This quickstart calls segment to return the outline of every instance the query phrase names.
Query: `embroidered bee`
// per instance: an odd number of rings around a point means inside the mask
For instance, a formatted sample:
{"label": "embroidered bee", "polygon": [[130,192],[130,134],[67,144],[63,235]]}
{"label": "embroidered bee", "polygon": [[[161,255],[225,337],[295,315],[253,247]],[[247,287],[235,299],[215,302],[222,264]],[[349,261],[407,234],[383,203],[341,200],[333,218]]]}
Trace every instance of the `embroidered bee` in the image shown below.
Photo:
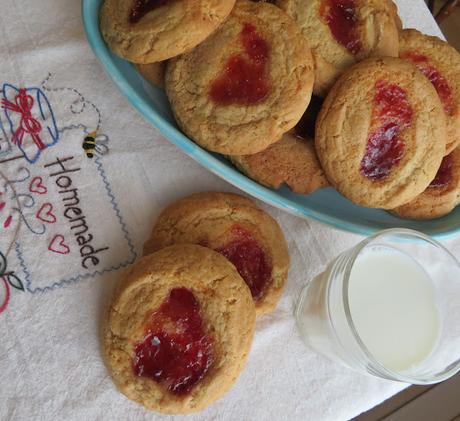
{"label": "embroidered bee", "polygon": [[82,147],[85,152],[86,156],[91,159],[93,158],[95,154],[104,155],[108,153],[108,145],[107,147],[108,140],[108,136],[102,134],[98,134],[97,131],[93,131],[86,136],[83,141]]}

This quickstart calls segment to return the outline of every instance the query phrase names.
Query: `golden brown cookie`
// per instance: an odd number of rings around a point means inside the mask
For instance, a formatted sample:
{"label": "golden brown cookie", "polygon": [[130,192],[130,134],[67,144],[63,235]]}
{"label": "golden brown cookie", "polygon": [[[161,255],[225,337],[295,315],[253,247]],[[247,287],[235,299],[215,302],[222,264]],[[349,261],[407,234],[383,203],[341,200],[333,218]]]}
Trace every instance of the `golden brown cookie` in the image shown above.
{"label": "golden brown cookie", "polygon": [[166,64],[165,60],[161,62],[146,64],[136,64],[135,67],[144,78],[149,82],[155,86],[162,88],[164,87],[164,75]]}
{"label": "golden brown cookie", "polygon": [[178,124],[188,136],[206,149],[229,155],[240,155],[257,153],[280,139],[282,135],[294,126],[303,114],[310,100],[313,82],[313,60],[307,43],[292,19],[272,4],[239,0],[226,22],[214,34],[192,51],[170,61],[167,67],[165,80],[166,90]]}
{"label": "golden brown cookie", "polygon": [[207,248],[195,245],[175,245],[142,258],[132,267],[114,296],[103,327],[103,351],[106,364],[118,389],[129,398],[152,410],[171,414],[186,413],[201,410],[223,395],[233,384],[244,367],[251,345],[255,324],[255,310],[249,289],[232,265],[221,255]]}
{"label": "golden brown cookie", "polygon": [[288,15],[294,18],[300,27],[312,50],[315,62],[315,74],[314,93],[319,96],[324,96],[341,73],[351,65],[368,57],[392,56],[398,57],[398,24],[396,7],[392,1],[388,0],[277,0],[277,5],[283,9]]}
{"label": "golden brown cookie", "polygon": [[414,64],[432,83],[440,97],[447,119],[447,136],[446,155],[454,149],[460,144],[460,55],[455,48],[451,46],[437,37],[425,35],[414,29],[406,29],[401,32],[400,39],[400,57]]}
{"label": "golden brown cookie", "polygon": [[357,204],[369,207],[392,209],[411,200],[424,191],[434,178],[444,155],[446,139],[446,128],[445,117],[441,102],[432,84],[413,65],[398,58],[367,59],[354,66],[341,76],[328,95],[317,120],[315,146],[322,166],[330,182],[345,196]]}
{"label": "golden brown cookie", "polygon": [[403,23],[401,18],[399,15],[397,6],[394,1],[395,0],[390,0],[388,3],[390,4],[390,8],[394,9],[393,10],[393,14],[396,24],[398,31],[398,33],[403,30]]}
{"label": "golden brown cookie", "polygon": [[391,213],[403,218],[424,220],[438,218],[448,214],[460,203],[460,149],[458,147],[448,155],[444,157],[440,167],[435,178],[424,192],[411,201],[391,211]]}
{"label": "golden brown cookie", "polygon": [[130,61],[137,63],[151,63],[165,60],[183,53],[193,48],[207,38],[226,18],[235,4],[235,0],[137,0],[105,0],[100,13],[100,24],[101,32],[110,49],[118,55]]}
{"label": "golden brown cookie", "polygon": [[303,194],[307,194],[311,193],[317,189],[328,186],[329,184],[319,163],[315,150],[313,139],[305,139],[298,136],[294,132],[289,132],[283,136],[281,140],[275,143],[265,150],[256,154],[240,156],[231,156],[230,159],[237,167],[241,171],[251,178],[260,183],[269,187],[278,188],[285,184],[295,193]]}
{"label": "golden brown cookie", "polygon": [[144,255],[172,244],[181,243],[199,244],[213,249],[221,253],[231,261],[249,286],[256,305],[257,314],[267,313],[274,309],[281,294],[288,275],[289,257],[287,246],[282,232],[277,222],[257,206],[249,199],[235,194],[225,193],[197,193],[173,203],[162,212],[154,227],[150,238],[144,246]]}

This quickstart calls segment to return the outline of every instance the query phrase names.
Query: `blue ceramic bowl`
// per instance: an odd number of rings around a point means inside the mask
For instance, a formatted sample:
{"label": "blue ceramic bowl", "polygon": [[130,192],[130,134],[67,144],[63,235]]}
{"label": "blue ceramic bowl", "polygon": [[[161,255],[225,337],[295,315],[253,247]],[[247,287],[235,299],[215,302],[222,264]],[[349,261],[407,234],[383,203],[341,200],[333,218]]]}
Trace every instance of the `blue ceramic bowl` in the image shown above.
{"label": "blue ceramic bowl", "polygon": [[253,181],[239,172],[225,159],[217,154],[211,153],[201,148],[182,133],[177,126],[171,112],[167,98],[163,90],[150,86],[137,72],[132,64],[117,57],[109,51],[100,34],[98,16],[102,0],[82,0],[82,13],[84,25],[88,40],[95,54],[118,88],[131,104],[169,140],[210,171],[251,195],[267,203],[301,217],[308,217],[340,229],[368,236],[378,230],[399,227],[415,229],[437,238],[442,238],[453,235],[460,231],[460,206],[446,217],[430,221],[413,221],[397,218],[382,210],[364,208],[353,204],[332,188],[323,189],[309,195],[298,195],[284,187],[277,190],[267,188]]}

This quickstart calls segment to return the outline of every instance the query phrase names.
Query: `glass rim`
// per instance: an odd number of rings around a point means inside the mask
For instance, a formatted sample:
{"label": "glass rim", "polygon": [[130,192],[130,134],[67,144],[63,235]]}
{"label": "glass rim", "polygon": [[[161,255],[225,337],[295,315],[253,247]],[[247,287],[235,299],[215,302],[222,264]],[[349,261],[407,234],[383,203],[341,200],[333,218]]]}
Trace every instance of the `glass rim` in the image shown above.
{"label": "glass rim", "polygon": [[431,384],[443,381],[451,377],[460,371],[460,358],[458,359],[441,372],[425,378],[407,376],[395,371],[389,369],[377,360],[364,343],[359,334],[353,321],[350,308],[348,289],[351,271],[357,258],[366,247],[372,242],[379,238],[394,235],[404,235],[417,241],[422,241],[442,250],[446,255],[450,257],[460,270],[460,263],[454,255],[445,247],[441,243],[418,231],[404,228],[394,228],[390,229],[382,230],[363,240],[352,249],[345,265],[342,292],[342,298],[347,322],[354,338],[365,355],[371,364],[373,369],[377,370],[378,374],[394,380],[414,384]]}

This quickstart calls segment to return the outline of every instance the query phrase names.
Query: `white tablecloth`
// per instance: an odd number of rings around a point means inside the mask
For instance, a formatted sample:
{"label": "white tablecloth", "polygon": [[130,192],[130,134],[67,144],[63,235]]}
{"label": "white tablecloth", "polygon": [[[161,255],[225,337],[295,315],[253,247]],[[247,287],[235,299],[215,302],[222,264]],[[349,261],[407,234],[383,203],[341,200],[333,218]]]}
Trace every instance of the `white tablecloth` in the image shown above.
{"label": "white tablecloth", "polygon": [[[80,18],[80,2],[73,0],[0,0],[0,96],[6,109],[0,111],[0,251],[7,255],[8,271],[16,273],[0,280],[0,420],[59,419],[71,420],[134,419],[166,419],[131,402],[116,391],[101,360],[99,344],[99,322],[113,285],[139,253],[157,215],[165,205],[192,192],[210,190],[235,191],[231,186],[205,170],[172,145],[138,115],[111,83],[87,45]],[[406,386],[358,374],[326,359],[304,346],[296,330],[292,313],[293,302],[302,285],[338,253],[360,241],[358,236],[334,230],[311,220],[303,220],[264,206],[280,222],[288,241],[293,264],[285,292],[275,313],[258,320],[256,336],[247,366],[231,391],[204,412],[185,418],[199,420],[223,419],[266,420],[343,420],[351,418],[381,402]],[[422,0],[400,0],[399,4],[406,26],[414,26],[433,34],[440,34]],[[90,161],[82,154],[81,143],[85,135],[95,129],[103,135],[99,140],[111,151]],[[19,132],[21,115],[40,123],[41,132]],[[87,249],[78,244],[76,231],[86,231]],[[460,255],[460,239],[445,242],[455,253]],[[64,214],[70,201],[74,203],[74,210]],[[22,148],[10,144],[13,138]],[[20,218],[24,222],[16,233]]]}

